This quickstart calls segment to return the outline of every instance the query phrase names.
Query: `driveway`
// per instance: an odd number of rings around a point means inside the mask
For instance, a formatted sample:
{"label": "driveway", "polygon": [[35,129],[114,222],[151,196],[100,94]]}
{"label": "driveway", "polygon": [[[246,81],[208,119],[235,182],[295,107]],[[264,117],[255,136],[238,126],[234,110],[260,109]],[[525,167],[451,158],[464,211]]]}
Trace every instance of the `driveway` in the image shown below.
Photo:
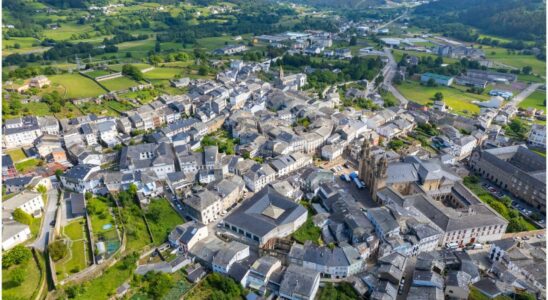
{"label": "driveway", "polygon": [[58,194],[58,189],[52,188],[47,194],[48,200],[45,209],[43,213],[43,219],[39,237],[35,241],[33,244],[34,248],[41,251],[44,251],[48,242],[49,235],[53,227],[49,225],[55,218],[57,206]]}

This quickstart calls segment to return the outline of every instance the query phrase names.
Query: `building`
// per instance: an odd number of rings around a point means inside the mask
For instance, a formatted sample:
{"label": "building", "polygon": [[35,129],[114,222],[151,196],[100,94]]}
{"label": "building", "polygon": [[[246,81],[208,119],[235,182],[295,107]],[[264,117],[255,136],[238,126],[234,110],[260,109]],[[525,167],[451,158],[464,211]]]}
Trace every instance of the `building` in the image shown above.
{"label": "building", "polygon": [[400,228],[398,223],[390,211],[390,210],[385,207],[380,207],[376,208],[372,208],[367,210],[367,216],[375,228],[376,233],[379,238],[384,239],[399,234]]}
{"label": "building", "polygon": [[27,225],[16,222],[15,221],[3,220],[2,223],[2,250],[6,251],[24,242],[32,237],[31,231],[29,226]]}
{"label": "building", "polygon": [[17,175],[17,171],[10,155],[6,154],[2,155],[2,175],[4,179],[6,178],[13,177]]}
{"label": "building", "polygon": [[421,83],[425,84],[432,79],[437,84],[446,86],[450,86],[452,83],[454,78],[453,77],[436,74],[427,72],[427,73],[422,74],[420,79]]}
{"label": "building", "polygon": [[259,258],[254,262],[250,268],[249,273],[247,280],[247,287],[260,292],[263,296],[265,294],[269,280],[273,273],[279,271],[282,267],[281,261],[274,257],[267,255]]}
{"label": "building", "polygon": [[248,257],[250,253],[249,250],[249,246],[235,241],[231,241],[227,247],[218,252],[213,256],[212,267],[213,271],[224,274],[228,274],[231,268],[235,262],[240,261]]}
{"label": "building", "polygon": [[319,272],[322,278],[344,278],[358,273],[363,270],[364,261],[357,250],[353,247],[347,244],[341,245],[341,247],[335,247],[332,249],[326,246],[318,246],[307,240],[304,245],[294,243],[288,255],[288,259],[291,264],[302,266],[307,269],[313,270]]}
{"label": "building", "polygon": [[95,165],[80,164],[73,167],[68,171],[61,175],[61,182],[64,188],[77,192],[84,193],[88,191],[92,191],[100,182],[91,179],[92,174],[98,172],[100,169],[100,167]]}
{"label": "building", "polygon": [[158,144],[142,144],[124,147],[121,151],[119,165],[120,163],[120,170],[125,171],[153,171],[158,178],[159,179],[166,179],[168,173],[171,173],[175,171],[175,154],[171,144],[162,142]]}
{"label": "building", "polygon": [[29,84],[30,87],[39,88],[41,88],[45,86],[50,85],[50,81],[47,77],[43,75],[39,75],[30,79]]}
{"label": "building", "polygon": [[386,153],[372,149],[366,139],[362,151],[362,158],[360,162],[359,175],[369,189],[374,200],[385,205],[395,205],[402,208],[411,208],[431,223],[435,228],[443,232],[443,236],[439,239],[439,244],[450,243],[456,243],[462,246],[469,243],[479,242],[483,243],[500,239],[505,232],[508,222],[494,210],[485,204],[463,185],[462,179],[445,168],[438,160],[421,160],[413,156],[409,156],[400,161],[387,163]]}
{"label": "building", "polygon": [[42,131],[38,123],[38,118],[31,116],[26,116],[21,118],[9,119],[4,121],[3,140],[3,146],[7,149],[17,148],[27,146],[31,146],[38,137],[42,135]]}
{"label": "building", "polygon": [[243,52],[247,50],[247,47],[244,45],[228,45],[222,48],[214,50],[214,54],[223,55],[230,55],[239,53]]}
{"label": "building", "polygon": [[481,149],[475,149],[471,156],[469,163],[474,172],[498,185],[502,188],[510,192],[515,196],[522,199],[529,204],[544,212],[546,211],[546,162],[544,158],[522,145],[513,146],[483,150]]}
{"label": "building", "polygon": [[279,290],[279,296],[284,299],[293,300],[314,300],[319,288],[320,280],[320,273],[306,268],[291,264],[290,264],[285,271]]}
{"label": "building", "polygon": [[544,125],[537,124],[533,124],[530,132],[528,138],[528,142],[531,146],[535,147],[539,147],[545,149],[546,147],[546,126]]}
{"label": "building", "polygon": [[224,227],[262,246],[268,243],[273,239],[286,237],[296,231],[306,220],[308,213],[306,209],[292,200],[280,194],[269,187],[266,187],[245,202],[224,219]]}
{"label": "building", "polygon": [[183,200],[184,207],[186,212],[190,216],[194,219],[206,225],[214,221],[219,218],[224,208],[221,199],[217,194],[212,192],[208,190],[203,190],[193,194],[189,197]]}
{"label": "building", "polygon": [[455,83],[459,85],[465,86],[478,88],[482,88],[482,89],[486,88],[488,82],[486,79],[470,77],[468,76],[457,76],[455,79]]}
{"label": "building", "polygon": [[177,226],[171,231],[168,237],[168,242],[172,248],[177,248],[181,249],[186,252],[190,249],[199,241],[205,239],[208,235],[208,231],[207,227],[202,224],[195,221],[191,221]]}
{"label": "building", "polygon": [[502,83],[511,83],[516,81],[517,79],[517,75],[510,73],[504,73],[488,71],[473,69],[468,69],[465,76],[477,79],[485,80],[489,82]]}
{"label": "building", "polygon": [[18,208],[31,215],[35,217],[40,217],[44,206],[44,202],[40,193],[29,191],[24,191],[3,202],[3,211],[6,212],[12,213]]}

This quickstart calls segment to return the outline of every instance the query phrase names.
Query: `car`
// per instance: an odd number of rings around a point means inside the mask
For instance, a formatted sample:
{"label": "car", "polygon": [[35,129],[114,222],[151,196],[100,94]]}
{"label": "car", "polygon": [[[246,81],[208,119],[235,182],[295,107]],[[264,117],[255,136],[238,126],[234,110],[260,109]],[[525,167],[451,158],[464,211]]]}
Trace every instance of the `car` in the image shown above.
{"label": "car", "polygon": [[522,237],[523,240],[529,240],[530,238],[526,236]]}
{"label": "car", "polygon": [[544,237],[542,234],[540,234],[536,235],[537,238],[540,239]]}
{"label": "car", "polygon": [[55,227],[56,221],[55,219],[51,221],[49,225],[53,227],[54,225]]}
{"label": "car", "polygon": [[515,207],[517,204],[517,202],[516,201],[512,201],[511,204],[511,206]]}

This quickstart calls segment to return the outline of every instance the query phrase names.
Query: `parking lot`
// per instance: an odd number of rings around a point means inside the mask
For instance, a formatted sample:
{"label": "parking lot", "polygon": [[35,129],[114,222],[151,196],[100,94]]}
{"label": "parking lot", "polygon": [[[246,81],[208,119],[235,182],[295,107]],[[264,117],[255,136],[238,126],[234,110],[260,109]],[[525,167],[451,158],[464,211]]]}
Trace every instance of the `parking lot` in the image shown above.
{"label": "parking lot", "polygon": [[515,197],[511,194],[503,190],[497,186],[485,180],[482,180],[481,186],[497,199],[500,199],[507,195],[512,201],[511,206],[519,211],[521,215],[528,219],[534,223],[541,228],[545,228],[546,221],[544,217],[541,220],[537,221],[531,218],[531,215],[535,213],[541,216],[546,215],[534,207]]}

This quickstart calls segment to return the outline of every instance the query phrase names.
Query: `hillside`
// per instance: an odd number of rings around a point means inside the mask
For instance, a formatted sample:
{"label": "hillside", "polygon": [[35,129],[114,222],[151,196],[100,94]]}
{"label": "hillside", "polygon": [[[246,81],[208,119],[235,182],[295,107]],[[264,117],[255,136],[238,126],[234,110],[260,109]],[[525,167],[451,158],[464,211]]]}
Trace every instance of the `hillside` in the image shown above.
{"label": "hillside", "polygon": [[496,1],[488,0],[463,0],[459,1],[449,0],[442,0],[420,6],[415,9],[414,14],[417,18],[417,23],[423,26],[445,29],[453,23],[459,23],[475,27],[483,33],[495,35],[503,37],[525,40],[533,40],[544,39],[546,33],[545,6],[542,0],[500,0]]}

